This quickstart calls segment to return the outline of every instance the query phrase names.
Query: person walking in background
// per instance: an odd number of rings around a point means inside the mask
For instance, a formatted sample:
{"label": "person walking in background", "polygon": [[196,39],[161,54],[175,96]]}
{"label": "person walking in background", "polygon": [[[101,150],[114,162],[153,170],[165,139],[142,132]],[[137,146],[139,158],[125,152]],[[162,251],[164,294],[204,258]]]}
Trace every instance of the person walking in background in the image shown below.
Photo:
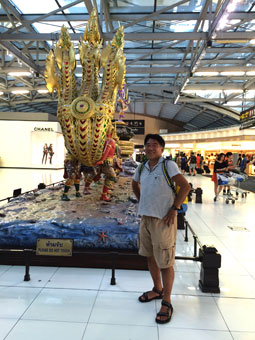
{"label": "person walking in background", "polygon": [[237,165],[239,168],[242,160],[242,157],[240,153],[237,161]]}
{"label": "person walking in background", "polygon": [[[228,169],[228,170],[232,170],[234,169],[233,162],[233,156],[232,152],[227,152],[226,154],[225,161],[226,165],[227,163]],[[226,195],[231,195],[230,188],[229,184],[228,186],[224,186],[223,191],[223,195],[228,194]]]}
{"label": "person walking in background", "polygon": [[227,171],[228,171],[228,167],[227,162],[224,161],[225,156],[224,153],[220,153],[216,159],[214,165],[214,170],[212,178],[212,180],[214,183],[214,191],[215,195],[214,200],[215,202],[217,200],[220,193],[223,187],[222,185],[218,185],[218,181],[217,174],[221,174]]}
{"label": "person walking in background", "polygon": [[194,177],[196,174],[196,167],[197,159],[194,152],[191,152],[191,155],[188,161],[189,163],[189,175],[190,177],[192,173]]}
{"label": "person walking in background", "polygon": [[215,161],[216,157],[212,152],[211,155],[209,157],[209,168],[213,173]]}
{"label": "person walking in background", "polygon": [[242,159],[240,163],[240,171],[244,173],[247,165],[247,158],[245,154],[242,154]]}
{"label": "person walking in background", "polygon": [[185,171],[187,163],[187,158],[184,152],[183,154],[182,152],[181,157],[181,171],[184,176],[185,172]]}
{"label": "person walking in background", "polygon": [[196,167],[197,169],[201,169],[201,156],[198,152],[196,159]]}
{"label": "person walking in background", "polygon": [[181,168],[181,155],[179,154],[177,154],[176,163],[179,169]]}
{"label": "person walking in background", "polygon": [[[156,299],[162,299],[161,308],[155,319],[156,322],[162,324],[170,321],[173,313],[173,308],[171,302],[171,293],[174,280],[174,267],[176,242],[177,222],[177,212],[190,190],[190,186],[174,162],[169,160],[165,160],[162,156],[165,144],[164,140],[160,135],[154,134],[147,134],[144,141],[146,154],[148,161],[137,168],[133,178],[132,185],[133,190],[139,202],[138,214],[142,216],[139,233],[139,254],[147,257],[148,265],[154,286],[150,291],[144,293],[139,297],[139,301],[143,303],[149,302]],[[177,195],[175,191],[173,182],[180,187]],[[167,169],[168,177],[164,173]],[[166,178],[170,179],[169,183]]]}

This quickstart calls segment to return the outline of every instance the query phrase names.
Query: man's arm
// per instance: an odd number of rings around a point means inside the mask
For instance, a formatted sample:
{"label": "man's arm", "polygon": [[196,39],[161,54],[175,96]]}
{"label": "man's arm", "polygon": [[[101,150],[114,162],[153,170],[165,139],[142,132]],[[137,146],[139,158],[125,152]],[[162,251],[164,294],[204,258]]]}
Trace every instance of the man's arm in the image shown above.
{"label": "man's arm", "polygon": [[135,195],[139,202],[140,198],[140,183],[133,180],[132,181],[132,188]]}
{"label": "man's arm", "polygon": [[[183,175],[179,174],[176,175],[172,177],[172,179],[180,188],[178,193],[176,197],[175,198],[173,205],[180,209],[181,205],[190,191],[191,189],[190,185],[189,184]],[[163,218],[164,222],[169,225],[174,223],[174,221],[177,215],[177,211],[173,209],[170,206],[170,208],[167,215]]]}
{"label": "man's arm", "polygon": [[191,188],[188,182],[182,174],[178,174],[178,175],[172,177],[173,181],[180,187],[179,191],[176,197],[175,198],[173,205],[174,205],[178,208],[180,208],[181,204],[182,204],[189,193],[191,189]]}

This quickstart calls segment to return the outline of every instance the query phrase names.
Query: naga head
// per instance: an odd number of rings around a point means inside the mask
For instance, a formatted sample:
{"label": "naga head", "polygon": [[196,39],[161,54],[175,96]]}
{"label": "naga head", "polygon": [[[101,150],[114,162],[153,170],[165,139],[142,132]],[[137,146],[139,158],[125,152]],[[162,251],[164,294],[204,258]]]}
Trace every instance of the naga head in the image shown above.
{"label": "naga head", "polygon": [[61,47],[63,49],[69,50],[71,48],[72,44],[69,33],[68,34],[67,28],[63,25],[61,29],[61,32],[59,40],[57,44],[57,47]]}
{"label": "naga head", "polygon": [[84,40],[94,45],[100,42],[100,35],[98,27],[98,17],[97,12],[95,8],[91,11],[89,20],[84,33]]}
{"label": "naga head", "polygon": [[60,88],[59,79],[55,65],[54,52],[51,50],[46,60],[46,65],[44,73],[45,80],[47,89],[48,89],[50,93],[53,93],[54,89],[56,88],[59,94]]}
{"label": "naga head", "polygon": [[123,49],[124,47],[124,26],[120,26],[117,31],[112,41],[111,45],[117,48],[118,49]]}

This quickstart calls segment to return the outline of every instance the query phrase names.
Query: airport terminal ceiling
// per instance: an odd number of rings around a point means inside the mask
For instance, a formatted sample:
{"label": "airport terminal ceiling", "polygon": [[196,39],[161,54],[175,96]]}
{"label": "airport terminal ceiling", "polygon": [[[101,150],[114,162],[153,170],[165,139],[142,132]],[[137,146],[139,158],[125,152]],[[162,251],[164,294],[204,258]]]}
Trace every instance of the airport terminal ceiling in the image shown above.
{"label": "airport terminal ceiling", "polygon": [[[97,6],[101,35],[105,45],[110,41],[120,24],[125,28],[126,82],[129,91],[130,103],[128,112],[166,119],[187,131],[228,126],[238,123],[240,112],[255,105],[255,3],[251,0],[184,0],[180,1],[168,0],[45,0],[41,1],[21,0],[0,0],[0,117],[2,112],[19,112],[21,119],[24,112],[44,112],[56,115],[57,107],[57,94],[48,94],[43,76],[46,58],[49,52],[57,43],[63,23],[67,28],[75,47],[77,56],[79,39],[83,35],[92,7]],[[81,66],[77,57],[76,75],[77,81],[81,81]]]}

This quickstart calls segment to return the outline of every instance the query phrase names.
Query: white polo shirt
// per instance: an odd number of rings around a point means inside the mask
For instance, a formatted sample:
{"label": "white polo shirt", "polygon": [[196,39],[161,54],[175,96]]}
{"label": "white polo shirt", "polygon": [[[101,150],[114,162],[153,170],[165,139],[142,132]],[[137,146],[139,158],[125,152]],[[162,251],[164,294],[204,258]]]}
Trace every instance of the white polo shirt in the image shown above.
{"label": "white polo shirt", "polygon": [[[139,174],[139,166],[138,166],[134,175],[133,180],[140,183],[140,199],[139,203],[138,214],[142,216],[147,216],[156,217],[161,219],[166,216],[170,208],[173,204],[175,196],[172,190],[168,184],[164,175],[163,170],[163,162],[164,158],[162,156],[156,164],[151,171],[147,160],[143,168],[140,177]],[[180,171],[177,166],[176,163],[170,160],[167,160],[167,167],[168,173],[171,178],[176,175],[180,174]]]}

